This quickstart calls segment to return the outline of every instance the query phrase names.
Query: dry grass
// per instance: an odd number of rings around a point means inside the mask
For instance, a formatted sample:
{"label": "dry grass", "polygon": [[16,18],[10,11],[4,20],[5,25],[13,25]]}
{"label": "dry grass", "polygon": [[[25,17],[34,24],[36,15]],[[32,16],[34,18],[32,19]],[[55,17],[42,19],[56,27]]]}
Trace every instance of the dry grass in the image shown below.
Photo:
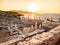
{"label": "dry grass", "polygon": [[7,41],[9,38],[8,30],[0,30],[0,43],[3,42]]}

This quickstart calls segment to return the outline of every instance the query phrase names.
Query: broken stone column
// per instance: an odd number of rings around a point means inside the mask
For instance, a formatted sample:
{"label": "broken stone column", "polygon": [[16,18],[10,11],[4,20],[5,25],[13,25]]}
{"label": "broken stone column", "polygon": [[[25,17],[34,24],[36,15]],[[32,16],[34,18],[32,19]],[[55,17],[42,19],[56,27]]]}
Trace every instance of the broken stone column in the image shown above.
{"label": "broken stone column", "polygon": [[31,31],[35,30],[34,29],[33,25],[31,25]]}
{"label": "broken stone column", "polygon": [[12,23],[8,26],[8,30],[9,29],[11,35],[14,34],[16,34],[18,29],[17,30],[17,25]]}
{"label": "broken stone column", "polygon": [[15,25],[15,29],[18,30],[17,25],[16,23]]}
{"label": "broken stone column", "polygon": [[35,31],[37,28],[37,21],[35,24]]}
{"label": "broken stone column", "polygon": [[13,31],[8,25],[8,28],[11,34],[13,33]]}
{"label": "broken stone column", "polygon": [[41,23],[39,26],[39,29],[41,29]]}

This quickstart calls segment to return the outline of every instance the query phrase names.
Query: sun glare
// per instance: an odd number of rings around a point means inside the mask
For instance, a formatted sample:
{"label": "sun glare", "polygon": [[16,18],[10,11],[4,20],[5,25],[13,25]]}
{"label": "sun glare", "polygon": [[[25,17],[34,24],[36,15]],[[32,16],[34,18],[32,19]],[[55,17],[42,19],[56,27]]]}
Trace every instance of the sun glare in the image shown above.
{"label": "sun glare", "polygon": [[37,4],[33,3],[29,5],[28,6],[28,11],[32,12],[36,12],[38,8],[36,7],[38,7]]}

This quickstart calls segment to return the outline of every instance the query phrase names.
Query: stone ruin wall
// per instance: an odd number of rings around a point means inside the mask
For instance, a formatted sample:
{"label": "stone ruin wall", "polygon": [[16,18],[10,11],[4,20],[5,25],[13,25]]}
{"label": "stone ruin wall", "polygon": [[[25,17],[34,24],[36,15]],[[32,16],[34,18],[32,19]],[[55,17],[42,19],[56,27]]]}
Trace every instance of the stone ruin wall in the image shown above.
{"label": "stone ruin wall", "polygon": [[34,36],[28,41],[19,42],[18,45],[55,45],[55,44],[60,38],[60,26],[58,26],[58,27],[53,29],[48,32],[44,32],[41,34],[36,34],[36,36]]}
{"label": "stone ruin wall", "polygon": [[[47,32],[43,32],[42,34],[36,34],[36,35],[31,37],[29,40],[27,39],[24,41],[20,41],[20,39],[12,40],[6,41],[8,42],[0,43],[0,45],[55,45],[55,44],[60,38],[60,26],[57,27]],[[17,42],[17,43],[16,44],[16,42]]]}

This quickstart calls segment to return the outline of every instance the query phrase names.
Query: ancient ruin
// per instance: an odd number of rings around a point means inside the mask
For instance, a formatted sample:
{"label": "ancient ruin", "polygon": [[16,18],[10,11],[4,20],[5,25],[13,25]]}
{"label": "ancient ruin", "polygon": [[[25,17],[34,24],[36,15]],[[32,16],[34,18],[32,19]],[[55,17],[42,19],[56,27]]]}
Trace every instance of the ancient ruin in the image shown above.
{"label": "ancient ruin", "polygon": [[[0,29],[2,26],[2,29],[8,29],[9,33],[8,31],[10,38],[9,36],[10,39],[7,41],[0,43],[0,45],[55,45],[56,43],[60,38],[60,22],[58,21],[59,22],[54,21],[50,21],[53,19],[50,20],[46,19],[47,20],[43,20],[39,18],[38,20],[36,19],[32,20],[34,19],[24,19],[26,18],[23,19],[17,18],[10,15],[5,15],[9,13],[5,12],[4,14],[4,12],[0,14]],[[13,37],[15,34],[16,38],[11,39],[11,37]],[[16,35],[17,35],[17,36],[16,37]]]}

